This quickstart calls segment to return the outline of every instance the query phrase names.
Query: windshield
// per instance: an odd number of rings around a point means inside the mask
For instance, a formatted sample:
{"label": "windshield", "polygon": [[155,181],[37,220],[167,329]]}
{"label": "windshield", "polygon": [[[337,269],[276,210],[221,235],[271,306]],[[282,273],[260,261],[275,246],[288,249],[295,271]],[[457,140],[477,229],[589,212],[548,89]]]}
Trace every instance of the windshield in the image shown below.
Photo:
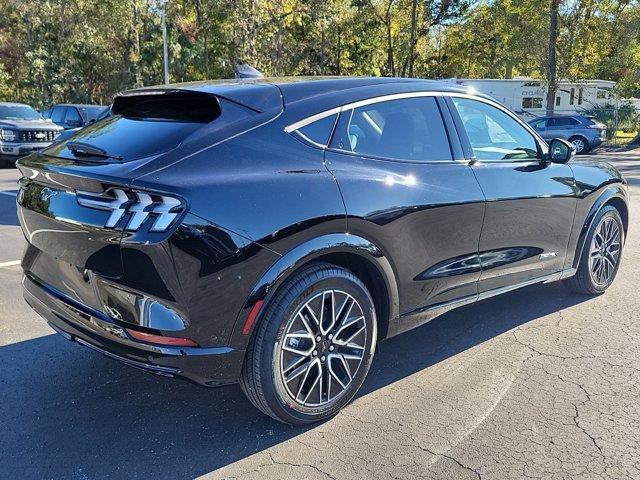
{"label": "windshield", "polygon": [[15,120],[42,120],[41,115],[31,107],[25,105],[5,106],[0,106],[0,119]]}

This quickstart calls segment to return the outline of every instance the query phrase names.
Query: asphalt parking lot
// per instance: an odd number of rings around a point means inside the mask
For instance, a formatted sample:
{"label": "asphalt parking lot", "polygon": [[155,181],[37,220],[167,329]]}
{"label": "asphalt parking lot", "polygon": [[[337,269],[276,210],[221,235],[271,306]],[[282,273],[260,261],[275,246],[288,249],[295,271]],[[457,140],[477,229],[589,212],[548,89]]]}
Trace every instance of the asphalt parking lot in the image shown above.
{"label": "asphalt parking lot", "polygon": [[140,372],[58,337],[21,299],[19,258],[24,244],[14,209],[17,170],[0,169],[0,478],[187,478],[290,479],[539,478],[640,478],[640,227],[634,215],[640,210],[640,150],[628,152],[599,154],[622,170],[629,182],[632,196],[630,231],[618,279],[606,294],[595,299],[573,295],[558,284],[531,287],[449,313],[412,332],[383,343],[364,388],[355,402],[332,420],[309,429],[280,425],[253,409],[238,387],[210,390]]}

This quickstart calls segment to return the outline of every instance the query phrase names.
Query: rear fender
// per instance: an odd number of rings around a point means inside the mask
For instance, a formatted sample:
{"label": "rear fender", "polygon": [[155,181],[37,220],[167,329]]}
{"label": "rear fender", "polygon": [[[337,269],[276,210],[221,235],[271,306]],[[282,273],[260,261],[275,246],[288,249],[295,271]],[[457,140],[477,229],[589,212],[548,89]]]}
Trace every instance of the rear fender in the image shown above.
{"label": "rear fender", "polygon": [[233,348],[246,349],[251,334],[243,334],[243,328],[252,309],[259,301],[263,302],[258,315],[263,312],[266,306],[277,290],[292,273],[313,260],[329,254],[346,253],[358,255],[374,265],[384,280],[388,296],[389,318],[394,318],[398,316],[399,309],[398,288],[393,268],[381,249],[371,241],[359,236],[342,233],[324,235],[311,239],[289,251],[273,264],[254,286],[236,319],[230,344]]}

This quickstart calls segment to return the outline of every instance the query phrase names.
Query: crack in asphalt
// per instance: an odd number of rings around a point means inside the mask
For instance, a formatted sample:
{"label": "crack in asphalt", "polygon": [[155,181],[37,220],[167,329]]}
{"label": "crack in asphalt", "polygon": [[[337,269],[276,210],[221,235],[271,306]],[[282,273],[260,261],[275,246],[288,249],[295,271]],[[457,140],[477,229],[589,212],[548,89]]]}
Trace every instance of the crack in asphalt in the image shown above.
{"label": "crack in asphalt", "polygon": [[[587,389],[580,383],[564,378],[562,375],[550,372],[543,366],[541,366],[542,371],[548,376],[552,376],[564,383],[573,385],[580,389],[587,399],[581,403],[571,402],[574,410],[573,421],[575,425],[582,433],[588,437],[591,443],[597,451],[604,465],[605,473],[607,470],[607,460],[602,448],[596,439],[580,422],[580,417],[579,406],[584,406],[586,403],[591,402],[591,396]],[[517,338],[516,330],[512,334],[517,343],[527,348],[534,353],[540,356],[548,357],[561,360],[592,359],[603,360],[605,364],[616,367],[630,368],[631,367],[612,364],[599,357],[593,356],[587,356],[573,357],[550,354],[539,351],[529,344]],[[533,357],[529,357],[526,361]]]}
{"label": "crack in asphalt", "polygon": [[573,420],[577,428],[581,430],[591,441],[598,451],[604,463],[606,463],[606,458],[600,446],[597,442],[595,438],[580,424],[579,417],[579,413],[578,404],[572,403],[575,410],[575,414]]}
{"label": "crack in asphalt", "polygon": [[271,452],[267,452],[267,454],[273,464],[302,468],[309,468],[316,471],[321,474],[332,480],[336,480],[338,479],[327,472],[315,465],[304,463],[300,463],[300,464],[288,462],[280,461],[276,460]]}
{"label": "crack in asphalt", "polygon": [[482,478],[481,474],[476,470],[470,467],[465,465],[453,456],[444,453],[440,453],[434,452],[426,448],[420,447],[425,451],[437,457],[444,458],[454,462],[456,464],[463,469],[473,473],[478,479]]}

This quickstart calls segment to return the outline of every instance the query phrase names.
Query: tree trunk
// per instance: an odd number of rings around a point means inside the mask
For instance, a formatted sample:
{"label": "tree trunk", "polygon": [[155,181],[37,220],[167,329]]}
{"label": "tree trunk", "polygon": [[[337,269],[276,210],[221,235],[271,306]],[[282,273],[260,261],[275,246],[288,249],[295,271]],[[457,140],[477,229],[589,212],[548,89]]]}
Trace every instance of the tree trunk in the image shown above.
{"label": "tree trunk", "polygon": [[546,115],[552,115],[554,111],[557,86],[558,81],[557,76],[557,71],[556,54],[558,35],[558,13],[561,0],[551,0],[550,3],[549,40],[548,50],[547,71],[547,76],[548,86],[546,104]]}
{"label": "tree trunk", "polygon": [[326,27],[325,20],[326,19],[322,18],[321,36],[320,55],[320,75],[325,75],[326,53],[325,49],[326,47]]}
{"label": "tree trunk", "polygon": [[[418,9],[418,0],[412,0],[411,25],[408,58],[408,77],[414,77],[414,67],[416,44],[417,43],[416,38],[417,21]],[[405,76],[405,72],[403,70],[403,76]]]}
{"label": "tree trunk", "polygon": [[197,0],[195,4],[197,23],[197,30],[198,34],[202,33],[203,45],[204,65],[204,69],[205,79],[209,79],[209,58],[208,35],[208,15],[205,16],[203,6],[201,0]]}
{"label": "tree trunk", "polygon": [[136,0],[132,0],[131,2],[133,13],[133,22],[134,46],[133,46],[136,57],[136,62],[129,67],[133,69],[133,77],[135,86],[139,87],[143,86],[143,82],[140,73],[141,51],[140,19],[140,12],[138,4]]}
{"label": "tree trunk", "polygon": [[340,24],[338,24],[337,39],[337,50],[336,69],[336,73],[337,75],[341,75],[341,63],[342,41],[342,29]]}
{"label": "tree trunk", "polygon": [[387,45],[387,56],[388,70],[391,76],[395,77],[396,76],[394,60],[392,33],[391,16],[388,11],[386,19]]}
{"label": "tree trunk", "polygon": [[513,77],[513,64],[512,60],[508,59],[506,62],[505,71],[505,78],[508,79],[512,79]]}

